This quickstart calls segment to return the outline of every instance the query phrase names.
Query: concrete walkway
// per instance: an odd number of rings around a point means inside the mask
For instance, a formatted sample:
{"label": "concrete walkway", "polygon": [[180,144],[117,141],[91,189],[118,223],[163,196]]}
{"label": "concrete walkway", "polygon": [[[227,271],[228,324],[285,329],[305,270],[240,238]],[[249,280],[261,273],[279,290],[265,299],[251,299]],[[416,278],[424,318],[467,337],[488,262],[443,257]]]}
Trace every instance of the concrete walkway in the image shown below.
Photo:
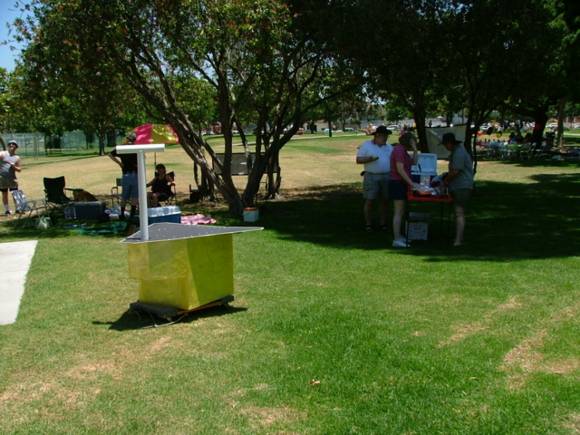
{"label": "concrete walkway", "polygon": [[37,241],[25,241],[21,242],[0,243],[0,325],[14,323],[17,317],[21,299],[24,292],[26,277],[33,257],[36,249]]}

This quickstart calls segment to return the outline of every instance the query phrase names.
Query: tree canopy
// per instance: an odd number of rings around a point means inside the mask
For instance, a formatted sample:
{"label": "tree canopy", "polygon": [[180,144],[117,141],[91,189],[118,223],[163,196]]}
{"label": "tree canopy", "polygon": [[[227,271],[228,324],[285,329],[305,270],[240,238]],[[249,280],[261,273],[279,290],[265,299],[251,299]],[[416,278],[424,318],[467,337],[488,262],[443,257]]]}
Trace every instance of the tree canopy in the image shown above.
{"label": "tree canopy", "polygon": [[[422,147],[426,150],[425,117],[434,109],[452,113],[464,109],[468,116],[466,143],[494,109],[532,116],[543,130],[548,108],[579,100],[578,84],[574,74],[578,61],[578,23],[576,2],[560,0],[516,0],[510,3],[499,0],[412,0],[379,2],[368,0],[238,0],[234,2],[222,0],[144,0],[95,2],[88,0],[34,0],[28,7],[32,17],[16,22],[21,37],[29,41],[13,84],[24,96],[33,94],[46,129],[74,125],[103,134],[116,126],[150,118],[172,124],[188,156],[229,204],[233,213],[239,214],[244,206],[252,204],[264,173],[269,178],[269,197],[275,196],[280,185],[279,152],[306,120],[318,116],[331,122],[347,112],[360,112],[372,97],[391,103],[393,114],[408,111],[413,115]],[[231,161],[235,149],[234,132],[249,124],[255,126],[255,162],[243,192],[239,193],[232,180]],[[199,131],[214,119],[220,121],[224,138],[224,158],[220,160]],[[246,153],[248,144],[242,133]]]}

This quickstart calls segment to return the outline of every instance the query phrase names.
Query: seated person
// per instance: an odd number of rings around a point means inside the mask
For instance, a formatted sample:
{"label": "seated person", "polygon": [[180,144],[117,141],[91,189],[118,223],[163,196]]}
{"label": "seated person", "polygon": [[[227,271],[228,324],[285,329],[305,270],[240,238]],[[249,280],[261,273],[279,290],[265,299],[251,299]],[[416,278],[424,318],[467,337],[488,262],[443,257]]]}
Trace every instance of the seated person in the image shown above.
{"label": "seated person", "polygon": [[152,190],[148,195],[149,201],[152,206],[158,206],[160,201],[166,201],[174,195],[172,188],[175,185],[174,180],[174,172],[167,173],[164,165],[159,163],[156,167],[156,174],[154,179],[147,183],[147,187],[151,186]]}

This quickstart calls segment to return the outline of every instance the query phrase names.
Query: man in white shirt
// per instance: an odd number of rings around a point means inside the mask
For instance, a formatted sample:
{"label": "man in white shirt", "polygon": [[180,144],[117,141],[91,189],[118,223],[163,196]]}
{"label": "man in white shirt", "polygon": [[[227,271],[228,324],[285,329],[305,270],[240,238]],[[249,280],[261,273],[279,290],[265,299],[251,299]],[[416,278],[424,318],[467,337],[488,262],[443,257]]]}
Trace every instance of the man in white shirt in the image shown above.
{"label": "man in white shirt", "polygon": [[392,133],[384,126],[380,126],[375,130],[373,139],[365,142],[359,147],[356,157],[356,164],[364,164],[363,195],[365,201],[363,209],[367,231],[372,231],[372,210],[375,202],[378,198],[380,206],[380,228],[383,230],[388,230],[387,218],[389,174],[390,174],[390,158],[392,150],[392,146],[387,143],[388,136]]}
{"label": "man in white shirt", "polygon": [[8,191],[18,190],[16,178],[16,172],[21,172],[21,158],[15,153],[19,145],[14,141],[10,141],[8,144],[8,151],[0,151],[0,190],[2,193],[2,200],[6,216],[7,215],[11,214],[8,202]]}

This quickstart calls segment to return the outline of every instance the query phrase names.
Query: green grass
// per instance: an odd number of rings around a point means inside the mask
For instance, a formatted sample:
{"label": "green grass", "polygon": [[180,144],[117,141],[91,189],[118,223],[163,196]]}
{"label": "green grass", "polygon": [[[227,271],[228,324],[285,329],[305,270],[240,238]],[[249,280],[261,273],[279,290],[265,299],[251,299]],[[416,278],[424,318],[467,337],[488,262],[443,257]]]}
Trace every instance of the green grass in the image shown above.
{"label": "green grass", "polygon": [[[435,219],[431,240],[406,251],[391,250],[389,234],[363,232],[359,185],[342,179],[264,204],[261,210],[263,232],[235,236],[236,301],[228,308],[214,309],[161,329],[140,329],[151,321],[127,313],[127,305],[136,299],[136,283],[127,277],[126,250],[116,237],[74,236],[58,228],[43,232],[1,226],[0,241],[40,237],[18,320],[14,325],[0,327],[0,433],[335,433],[575,433],[579,426],[578,363],[578,283],[580,279],[580,167],[569,163],[487,163],[480,165],[480,179],[468,219],[467,246],[453,251]],[[316,141],[289,144],[289,161],[335,158]],[[350,158],[356,141],[332,140],[332,147]],[[224,213],[213,211],[222,223],[233,223]]]}

